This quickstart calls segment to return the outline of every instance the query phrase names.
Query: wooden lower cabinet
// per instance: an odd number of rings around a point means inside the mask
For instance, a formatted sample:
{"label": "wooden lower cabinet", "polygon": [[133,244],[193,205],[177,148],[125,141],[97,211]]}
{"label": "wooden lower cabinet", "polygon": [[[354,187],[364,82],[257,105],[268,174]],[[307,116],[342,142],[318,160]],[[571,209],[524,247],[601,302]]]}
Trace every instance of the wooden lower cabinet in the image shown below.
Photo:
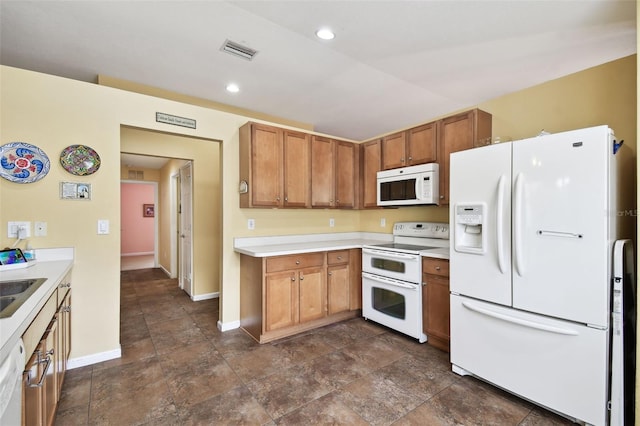
{"label": "wooden lower cabinet", "polygon": [[353,273],[354,267],[358,268],[359,249],[267,257],[261,258],[241,255],[241,327],[259,342],[264,343],[314,328],[357,316],[359,307],[353,308],[352,300],[361,283]]}
{"label": "wooden lower cabinet", "polygon": [[449,261],[445,259],[425,258],[423,260],[423,329],[428,338],[427,342],[432,345],[448,352],[450,345],[450,305],[449,282]]}
{"label": "wooden lower cabinet", "polygon": [[23,375],[22,392],[22,426],[49,426],[54,423],[57,406],[61,394],[62,386],[67,367],[71,345],[71,336],[70,321],[71,309],[70,274],[65,277],[57,290],[53,293],[22,336],[28,356]]}

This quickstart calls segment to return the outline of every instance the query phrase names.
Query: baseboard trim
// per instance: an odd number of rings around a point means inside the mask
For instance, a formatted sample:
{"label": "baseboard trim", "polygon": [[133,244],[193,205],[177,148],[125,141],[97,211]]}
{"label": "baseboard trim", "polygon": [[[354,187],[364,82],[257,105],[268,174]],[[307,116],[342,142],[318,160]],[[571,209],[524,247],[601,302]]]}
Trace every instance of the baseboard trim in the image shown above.
{"label": "baseboard trim", "polygon": [[194,301],[199,301],[212,299],[217,298],[219,298],[219,292],[213,292],[215,293],[210,293],[199,295],[192,296],[191,299]]}
{"label": "baseboard trim", "polygon": [[223,332],[235,329],[240,328],[240,321],[238,320],[239,321],[235,321],[224,323],[220,321],[217,322],[217,328],[222,332]]}
{"label": "baseboard trim", "polygon": [[120,358],[122,355],[121,347],[119,346],[118,348],[113,350],[76,358],[71,358],[68,360],[67,369],[71,370],[72,369],[78,368],[114,359]]}

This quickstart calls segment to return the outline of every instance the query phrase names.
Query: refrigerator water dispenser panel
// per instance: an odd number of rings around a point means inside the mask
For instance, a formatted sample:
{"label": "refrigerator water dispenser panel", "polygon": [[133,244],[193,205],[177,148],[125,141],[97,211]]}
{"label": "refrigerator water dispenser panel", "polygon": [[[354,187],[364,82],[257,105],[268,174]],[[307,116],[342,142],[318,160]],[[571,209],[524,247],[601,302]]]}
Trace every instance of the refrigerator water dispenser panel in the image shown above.
{"label": "refrigerator water dispenser panel", "polygon": [[457,204],[455,207],[455,230],[454,247],[456,251],[477,254],[483,254],[486,250],[486,222],[486,212],[487,208],[485,203],[476,203],[474,204]]}

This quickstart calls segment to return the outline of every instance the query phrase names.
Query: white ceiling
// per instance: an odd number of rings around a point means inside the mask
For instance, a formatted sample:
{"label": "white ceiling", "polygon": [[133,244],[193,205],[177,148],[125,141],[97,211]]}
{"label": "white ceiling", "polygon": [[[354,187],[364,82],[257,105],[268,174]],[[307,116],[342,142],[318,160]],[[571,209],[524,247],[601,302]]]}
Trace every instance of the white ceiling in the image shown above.
{"label": "white ceiling", "polygon": [[[632,0],[546,0],[345,1],[0,1],[0,60],[1,64],[92,82],[101,74],[312,124],[316,131],[360,141],[475,105],[489,99],[636,53],[636,2]],[[219,50],[226,38],[260,51],[251,62],[227,54]],[[321,25],[335,29],[336,39],[321,42],[313,34]],[[226,93],[225,84],[234,81],[242,88],[239,94]]]}

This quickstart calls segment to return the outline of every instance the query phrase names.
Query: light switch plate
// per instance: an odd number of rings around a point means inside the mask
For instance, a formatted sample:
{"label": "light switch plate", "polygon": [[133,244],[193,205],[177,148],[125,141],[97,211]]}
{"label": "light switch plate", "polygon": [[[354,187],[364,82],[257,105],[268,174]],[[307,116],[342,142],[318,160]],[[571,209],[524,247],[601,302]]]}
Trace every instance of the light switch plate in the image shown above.
{"label": "light switch plate", "polygon": [[249,230],[254,230],[255,228],[255,220],[253,219],[248,219],[247,224]]}
{"label": "light switch plate", "polygon": [[109,220],[103,220],[105,219],[101,220],[98,220],[97,227],[97,233],[100,235],[104,235],[109,234]]}
{"label": "light switch plate", "polygon": [[329,226],[331,227],[335,227],[335,220],[334,218],[330,218],[329,221]]}

